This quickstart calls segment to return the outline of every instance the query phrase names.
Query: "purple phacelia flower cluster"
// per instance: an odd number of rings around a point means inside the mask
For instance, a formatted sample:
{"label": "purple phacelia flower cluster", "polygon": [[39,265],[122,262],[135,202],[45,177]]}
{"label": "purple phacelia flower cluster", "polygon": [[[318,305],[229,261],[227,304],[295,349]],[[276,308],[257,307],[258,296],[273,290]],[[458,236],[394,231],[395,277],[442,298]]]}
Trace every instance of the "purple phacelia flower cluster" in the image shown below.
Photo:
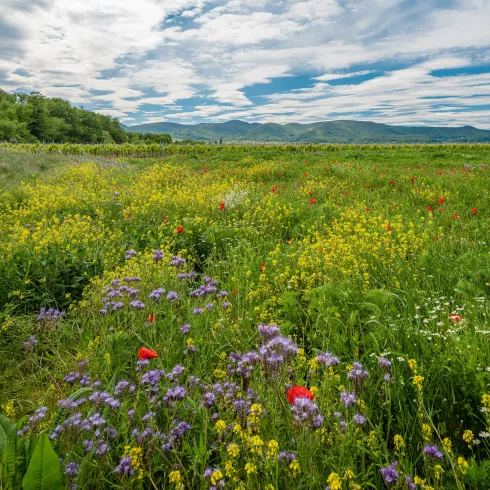
{"label": "purple phacelia flower cluster", "polygon": [[161,296],[165,294],[166,292],[166,290],[162,288],[157,288],[150,293],[149,298],[157,302],[158,303],[160,303],[161,299]]}
{"label": "purple phacelia flower cluster", "polygon": [[380,472],[381,472],[384,481],[387,486],[389,487],[393,485],[397,482],[399,478],[399,474],[397,470],[398,463],[397,461],[393,461],[389,466],[381,468]]}
{"label": "purple phacelia flower cluster", "polygon": [[178,256],[173,256],[170,262],[171,265],[177,267],[175,268],[180,268],[184,266],[186,263],[185,259]]}
{"label": "purple phacelia flower cluster", "polygon": [[51,308],[47,309],[45,307],[41,308],[41,309],[37,319],[44,327],[52,327],[56,326],[61,318],[65,315],[65,311],[60,311],[56,309]]}
{"label": "purple phacelia flower cluster", "polygon": [[362,387],[364,381],[369,375],[368,371],[363,368],[363,364],[359,362],[353,362],[353,368],[349,371],[348,375],[348,379],[352,382],[356,390],[359,391]]}
{"label": "purple phacelia flower cluster", "polygon": [[133,257],[137,256],[137,252],[135,250],[131,249],[125,252],[125,258],[126,260],[130,260]]}
{"label": "purple phacelia flower cluster", "polygon": [[157,263],[164,258],[164,256],[163,252],[157,249],[153,251],[153,257],[152,257],[155,263]]}
{"label": "purple phacelia flower cluster", "polygon": [[304,428],[312,429],[312,430],[320,428],[323,423],[323,418],[318,407],[315,402],[305,397],[296,397],[291,407],[291,412],[296,424]]}
{"label": "purple phacelia flower cluster", "polygon": [[331,367],[335,367],[339,365],[339,358],[333,355],[333,354],[329,352],[324,352],[326,353],[319,354],[316,358],[319,364],[324,366],[328,368]]}
{"label": "purple phacelia flower cluster", "polygon": [[433,460],[442,460],[443,458],[443,454],[439,449],[437,445],[426,445],[423,451],[425,455],[429,457]]}
{"label": "purple phacelia flower cluster", "polygon": [[29,336],[31,337],[26,341],[23,342],[24,347],[28,352],[33,350],[34,346],[38,343],[37,339],[33,336]]}

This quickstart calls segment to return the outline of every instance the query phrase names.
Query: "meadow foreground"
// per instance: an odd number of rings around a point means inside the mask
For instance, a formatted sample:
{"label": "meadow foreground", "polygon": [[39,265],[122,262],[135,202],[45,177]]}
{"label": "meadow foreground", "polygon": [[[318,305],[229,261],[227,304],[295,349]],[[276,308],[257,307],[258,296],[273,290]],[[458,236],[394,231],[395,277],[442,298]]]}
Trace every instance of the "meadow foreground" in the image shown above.
{"label": "meadow foreground", "polygon": [[50,163],[48,172],[3,186],[0,195],[0,488],[48,489],[69,488],[268,489],[490,489],[490,337],[488,293],[490,289],[490,147],[462,145],[458,148],[430,147],[369,148],[341,147],[311,152],[271,148],[191,150],[164,157]]}

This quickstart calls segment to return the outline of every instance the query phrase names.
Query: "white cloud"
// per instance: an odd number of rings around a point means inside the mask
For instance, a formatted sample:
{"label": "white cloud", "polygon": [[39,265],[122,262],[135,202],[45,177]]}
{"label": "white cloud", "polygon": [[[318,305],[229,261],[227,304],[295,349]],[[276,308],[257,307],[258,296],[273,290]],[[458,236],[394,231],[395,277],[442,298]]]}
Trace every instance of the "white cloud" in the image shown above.
{"label": "white cloud", "polygon": [[[17,88],[34,89],[47,95],[66,98],[76,104],[96,104],[98,111],[126,119],[159,118],[222,120],[239,117],[251,120],[310,121],[342,115],[388,122],[410,122],[450,124],[471,123],[488,126],[488,74],[438,78],[429,75],[433,70],[460,68],[489,61],[490,35],[490,2],[486,0],[454,0],[442,9],[440,1],[408,2],[404,0],[204,0],[86,0],[79,2],[68,0],[35,0],[27,1],[1,0],[0,26],[5,33],[0,35],[0,87],[10,90]],[[302,74],[310,75],[315,81],[301,89],[284,91],[260,99],[247,97],[244,89],[283,77]],[[385,66],[403,67],[356,85],[345,85],[352,77],[386,70]],[[160,112],[137,115],[145,104],[159,105]],[[201,100],[195,108],[187,108],[185,101],[194,98]],[[13,73],[20,69],[27,71],[31,77]],[[327,82],[344,78],[342,86]],[[176,103],[185,108],[175,115]]]}

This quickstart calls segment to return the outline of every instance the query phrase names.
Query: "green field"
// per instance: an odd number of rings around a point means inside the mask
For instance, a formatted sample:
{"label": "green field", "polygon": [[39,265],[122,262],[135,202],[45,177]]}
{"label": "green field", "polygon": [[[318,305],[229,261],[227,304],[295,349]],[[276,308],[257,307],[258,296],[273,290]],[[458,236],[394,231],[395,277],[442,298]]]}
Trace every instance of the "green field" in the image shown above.
{"label": "green field", "polygon": [[172,489],[363,489],[367,488],[490,489],[490,171],[490,145],[421,146],[173,147],[52,145],[27,146],[3,145],[0,155],[0,488],[47,489],[165,488]]}

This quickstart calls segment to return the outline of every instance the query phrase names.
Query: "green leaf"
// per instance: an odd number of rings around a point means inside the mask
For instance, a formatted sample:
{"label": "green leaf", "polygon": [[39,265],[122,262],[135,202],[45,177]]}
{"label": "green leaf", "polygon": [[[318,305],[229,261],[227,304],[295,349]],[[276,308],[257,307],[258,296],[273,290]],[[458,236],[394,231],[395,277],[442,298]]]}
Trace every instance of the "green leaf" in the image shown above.
{"label": "green leaf", "polygon": [[24,446],[21,439],[17,435],[17,430],[21,427],[18,423],[13,433],[9,437],[8,443],[2,459],[2,480],[5,490],[15,490],[19,488],[21,479],[24,472],[25,455]]}
{"label": "green leaf", "polygon": [[53,449],[47,435],[45,434],[40,436],[22,483],[23,490],[54,490],[63,489],[61,468],[58,456]]}
{"label": "green leaf", "polygon": [[9,437],[15,432],[15,424],[3,414],[0,414],[0,459],[1,459],[5,450],[7,446]]}

